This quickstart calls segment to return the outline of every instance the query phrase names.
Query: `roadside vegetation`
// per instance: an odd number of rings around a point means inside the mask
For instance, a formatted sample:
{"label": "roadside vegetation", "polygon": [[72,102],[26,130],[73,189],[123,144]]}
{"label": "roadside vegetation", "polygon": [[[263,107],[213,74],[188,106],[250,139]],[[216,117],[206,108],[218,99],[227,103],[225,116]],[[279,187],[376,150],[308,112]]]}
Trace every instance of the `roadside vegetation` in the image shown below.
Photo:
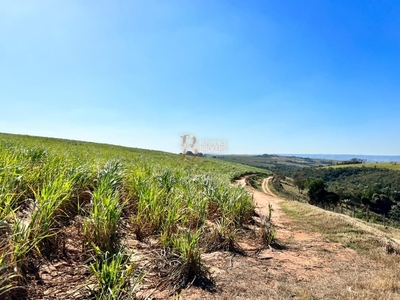
{"label": "roadside vegetation", "polygon": [[262,191],[262,185],[265,178],[265,174],[254,174],[248,178],[248,183],[255,189]]}
{"label": "roadside vegetation", "polygon": [[[173,294],[191,284],[202,283],[212,284],[207,267],[201,260],[201,253],[219,250],[237,251],[241,230],[252,221],[254,206],[251,197],[245,188],[231,184],[233,179],[247,173],[269,173],[259,169],[238,164],[203,158],[182,160],[182,156],[162,152],[73,141],[0,134],[0,299],[42,299],[44,295],[52,295],[44,278],[44,268],[54,268],[51,263],[67,259],[81,281],[72,294],[64,294],[65,298],[84,299],[133,299],[142,288],[150,270],[161,275],[151,282],[153,289],[166,289]],[[148,246],[154,259],[146,262],[138,254],[134,244],[142,243]],[[52,285],[54,295],[62,296]]]}
{"label": "roadside vegetation", "polygon": [[367,167],[364,165],[361,167],[352,167],[341,165],[339,167],[317,168],[300,168],[285,172],[276,172],[271,182],[273,188],[278,194],[287,199],[305,202],[327,209],[353,216],[367,221],[372,222],[395,226],[399,226],[400,220],[400,172],[391,169],[383,168]]}

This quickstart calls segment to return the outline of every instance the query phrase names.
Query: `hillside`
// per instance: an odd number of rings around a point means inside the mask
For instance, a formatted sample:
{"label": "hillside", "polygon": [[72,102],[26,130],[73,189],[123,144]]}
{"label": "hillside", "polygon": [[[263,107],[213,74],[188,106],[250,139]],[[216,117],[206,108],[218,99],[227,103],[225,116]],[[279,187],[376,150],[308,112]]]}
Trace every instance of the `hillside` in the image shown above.
{"label": "hillside", "polygon": [[331,166],[334,168],[352,167],[357,168],[363,167],[370,168],[387,169],[391,170],[395,170],[400,171],[400,163],[394,162],[369,162],[371,163],[357,164],[337,165]]}
{"label": "hillside", "polygon": [[[344,161],[337,161],[314,158],[289,157],[263,154],[256,156],[231,155],[219,157],[222,160],[235,161],[251,166],[256,166],[270,170],[279,178],[288,177],[288,180],[292,180],[292,187],[288,186],[286,190],[281,191],[282,195],[290,199],[297,199],[306,202],[310,200],[305,193],[300,194],[296,192],[300,187],[303,191],[313,180],[322,179],[325,186],[325,196],[318,200],[321,206],[337,206],[343,209],[353,211],[353,215],[368,220],[384,223],[390,221],[393,225],[398,226],[400,219],[400,166],[397,162],[383,162],[365,163],[361,159],[351,158]],[[342,158],[348,158],[352,156],[341,155]],[[378,158],[378,156],[363,156],[371,158]],[[350,163],[357,160],[357,164]]]}
{"label": "hillside", "polygon": [[379,163],[388,162],[386,163],[395,162],[399,162],[400,160],[400,156],[396,155],[371,155],[349,154],[292,154],[284,155],[286,156],[307,157],[317,159],[325,159],[339,161],[350,160],[354,158],[356,158],[365,161],[369,163]]}
{"label": "hillside", "polygon": [[[122,299],[147,297],[155,291],[169,295],[177,294],[191,284],[213,286],[212,279],[201,257],[202,253],[210,253],[221,250],[240,251],[238,244],[243,235],[243,228],[250,223],[255,211],[251,196],[243,187],[230,184],[233,179],[247,173],[268,173],[258,169],[237,164],[202,158],[183,160],[182,156],[163,152],[65,140],[1,134],[0,139],[0,299],[92,299]],[[246,233],[257,237],[258,231],[250,230]]]}
{"label": "hillside", "polygon": [[378,168],[377,165],[370,166],[370,164],[361,164],[354,166],[345,165],[326,168],[305,168],[285,172],[284,175],[295,179],[294,186],[301,184],[304,188],[312,182],[321,179],[327,192],[335,196],[335,203],[327,203],[332,201],[322,199],[318,200],[322,206],[336,206],[342,209],[351,209],[354,215],[367,220],[377,221],[383,223],[389,221],[393,221],[393,225],[399,226],[400,218],[400,172],[394,168],[385,168],[386,164],[377,164],[384,166]]}
{"label": "hillside", "polygon": [[[183,160],[182,156],[163,152],[73,141],[0,134],[0,263],[0,299],[240,299],[398,299],[400,295],[400,272],[397,267],[400,262],[399,230],[367,223],[294,201],[286,201],[274,195],[264,178],[270,175],[268,171],[216,159],[199,158]],[[252,181],[258,190],[248,184]]]}
{"label": "hillside", "polygon": [[266,169],[272,171],[286,171],[304,167],[330,166],[336,163],[336,161],[327,159],[311,158],[307,158],[292,156],[288,156],[272,155],[264,154],[262,155],[228,155],[216,156],[220,160],[234,162],[259,168]]}

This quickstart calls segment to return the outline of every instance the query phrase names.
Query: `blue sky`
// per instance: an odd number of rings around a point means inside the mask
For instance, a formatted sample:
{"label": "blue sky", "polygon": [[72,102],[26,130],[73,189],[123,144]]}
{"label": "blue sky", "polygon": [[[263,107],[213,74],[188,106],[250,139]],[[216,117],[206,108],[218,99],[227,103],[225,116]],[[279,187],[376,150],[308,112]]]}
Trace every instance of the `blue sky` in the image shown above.
{"label": "blue sky", "polygon": [[179,153],[182,134],[193,134],[200,140],[227,140],[229,153],[336,153],[395,155],[400,153],[400,1],[325,1],[321,0],[311,1],[148,1],[0,0],[0,132],[48,136],[107,143]]}

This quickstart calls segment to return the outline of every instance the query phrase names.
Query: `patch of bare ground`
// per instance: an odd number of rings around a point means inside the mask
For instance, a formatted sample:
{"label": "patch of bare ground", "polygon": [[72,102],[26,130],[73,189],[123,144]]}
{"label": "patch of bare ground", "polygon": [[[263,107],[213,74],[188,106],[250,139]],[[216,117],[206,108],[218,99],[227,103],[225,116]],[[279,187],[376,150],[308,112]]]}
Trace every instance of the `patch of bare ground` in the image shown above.
{"label": "patch of bare ground", "polygon": [[29,282],[28,287],[28,299],[90,299],[90,294],[88,287],[91,283],[91,275],[87,266],[85,266],[85,261],[88,257],[82,257],[82,240],[80,218],[76,217],[74,222],[68,226],[61,229],[56,240],[57,245],[51,245],[51,247],[55,247],[60,250],[56,253],[52,253],[51,257],[46,258],[42,258],[38,260],[32,259],[27,276]]}

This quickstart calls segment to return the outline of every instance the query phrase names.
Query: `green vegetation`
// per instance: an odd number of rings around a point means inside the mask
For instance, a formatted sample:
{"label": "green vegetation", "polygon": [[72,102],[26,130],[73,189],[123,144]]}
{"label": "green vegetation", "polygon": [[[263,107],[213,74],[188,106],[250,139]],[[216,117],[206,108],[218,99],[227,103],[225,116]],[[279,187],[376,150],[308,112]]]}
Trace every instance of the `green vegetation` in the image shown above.
{"label": "green vegetation", "polygon": [[356,165],[364,163],[364,160],[356,158],[353,158],[349,160],[340,161],[335,164],[339,165]]}
{"label": "green vegetation", "polygon": [[[295,182],[299,189],[305,179],[305,185],[308,189],[309,202],[321,206],[335,208],[335,204],[340,204],[340,211],[345,211],[350,212],[355,216],[371,221],[380,222],[387,222],[386,217],[396,222],[400,222],[400,172],[392,170],[380,168],[369,168],[364,163],[363,167],[356,167],[309,168],[304,168],[289,172],[285,172],[285,175],[296,178]],[[319,193],[315,185],[313,190],[310,189],[310,183],[318,181],[321,185],[323,184],[325,192]]]}
{"label": "green vegetation", "polygon": [[[173,280],[172,285],[178,290],[203,276],[208,276],[207,269],[203,264],[200,257],[203,252],[218,249],[232,250],[236,247],[239,229],[250,220],[254,212],[252,198],[243,187],[231,185],[233,179],[247,173],[268,173],[259,169],[214,159],[202,158],[184,161],[182,156],[162,152],[75,141],[61,140],[4,134],[0,134],[0,292],[4,297],[29,297],[31,274],[37,274],[40,262],[75,254],[75,258],[86,264],[92,275],[86,286],[95,299],[118,299],[131,297],[143,276],[134,270],[134,249],[127,247],[127,237],[148,243],[150,238],[157,241],[152,247],[163,253],[169,253],[180,262],[169,274]],[[81,247],[68,254],[68,244],[70,240],[80,241]]]}
{"label": "green vegetation", "polygon": [[305,184],[305,187],[307,187],[308,191],[307,193],[309,197],[309,203],[313,205],[321,206],[334,205],[338,204],[339,200],[339,196],[335,193],[326,191],[326,186],[324,181],[320,178],[308,178]]}
{"label": "green vegetation", "polygon": [[248,182],[252,187],[261,191],[262,191],[262,184],[265,178],[264,174],[257,174],[253,175],[248,178]]}
{"label": "green vegetation", "polygon": [[360,163],[355,164],[341,165],[335,165],[331,167],[336,168],[351,167],[358,168],[363,167],[370,168],[387,169],[391,170],[395,170],[400,171],[400,163],[394,162],[379,162],[373,163],[367,162],[369,163],[358,164]]}
{"label": "green vegetation", "polygon": [[278,172],[279,173],[275,173],[270,182],[271,183],[270,188],[272,192],[282,198],[289,200],[294,200],[304,202],[308,202],[308,197],[306,193],[304,193],[304,187],[300,192],[299,189],[295,183],[296,183],[295,179],[288,177],[284,176],[283,174]]}
{"label": "green vegetation", "polygon": [[264,155],[226,155],[216,157],[220,160],[229,161],[243,164],[255,167],[269,170],[275,172],[280,172],[293,170],[304,167],[316,167],[331,166],[336,163],[336,161],[325,159],[321,159],[303,158],[291,156],[285,156],[262,154]]}
{"label": "green vegetation", "polygon": [[90,269],[95,276],[97,284],[97,289],[91,291],[95,298],[96,299],[105,299],[116,300],[128,296],[132,299],[135,291],[137,288],[142,278],[141,276],[137,276],[131,285],[131,278],[135,276],[134,272],[135,268],[134,263],[131,262],[132,254],[126,254],[123,248],[118,252],[110,255],[109,251],[104,253],[97,247],[96,252],[97,257],[95,258],[93,263],[90,264]]}

